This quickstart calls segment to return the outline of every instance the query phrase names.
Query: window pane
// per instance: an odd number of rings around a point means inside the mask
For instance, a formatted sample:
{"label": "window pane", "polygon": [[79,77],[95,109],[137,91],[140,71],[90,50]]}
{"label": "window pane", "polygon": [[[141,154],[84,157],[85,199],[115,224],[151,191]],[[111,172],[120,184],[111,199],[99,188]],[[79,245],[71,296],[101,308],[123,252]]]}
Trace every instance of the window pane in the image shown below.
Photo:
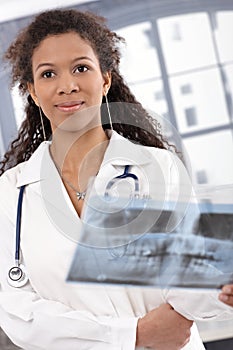
{"label": "window pane", "polygon": [[[180,132],[187,132],[229,123],[229,119],[222,84],[221,77],[218,69],[209,69],[209,70],[187,74],[170,78],[170,84],[177,121],[178,128]],[[191,87],[189,94],[182,94],[182,87],[187,85]]]}
{"label": "window pane", "polygon": [[231,131],[223,131],[185,139],[183,141],[184,145],[189,157],[191,164],[194,184],[200,183],[200,174],[205,174],[205,181],[208,181],[208,184],[213,185],[233,184],[233,140]]}
{"label": "window pane", "polygon": [[167,103],[165,99],[162,80],[157,80],[155,81],[146,83],[134,84],[129,86],[131,90],[134,94],[136,98],[140,101],[145,108],[147,108],[160,115],[164,115],[167,114],[168,109],[167,107]]}
{"label": "window pane", "polygon": [[183,71],[217,63],[216,61],[208,15],[204,13],[199,13],[195,14],[192,14],[168,17],[158,20],[159,32],[164,53],[168,74]]}
{"label": "window pane", "polygon": [[127,82],[134,82],[153,78],[161,76],[160,68],[158,60],[157,53],[153,40],[153,33],[150,22],[145,22],[133,25],[125,27],[117,31],[117,33],[126,39],[126,47],[122,49],[121,71],[125,78]]}
{"label": "window pane", "polygon": [[232,61],[233,59],[233,46],[232,42],[233,28],[233,11],[229,11],[227,12],[221,12],[217,13],[216,18],[216,27],[215,31],[218,48],[219,52],[220,60],[221,62],[228,61]]}

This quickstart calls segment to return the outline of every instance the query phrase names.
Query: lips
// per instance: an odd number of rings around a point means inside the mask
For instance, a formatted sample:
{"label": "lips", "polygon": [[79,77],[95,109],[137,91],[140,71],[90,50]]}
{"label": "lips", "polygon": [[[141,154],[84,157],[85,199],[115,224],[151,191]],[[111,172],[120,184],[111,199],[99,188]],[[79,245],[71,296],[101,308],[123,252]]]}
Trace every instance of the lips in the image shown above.
{"label": "lips", "polygon": [[65,101],[67,102],[63,102],[55,105],[55,107],[57,107],[60,111],[65,112],[72,112],[76,111],[80,109],[84,102],[82,101]]}

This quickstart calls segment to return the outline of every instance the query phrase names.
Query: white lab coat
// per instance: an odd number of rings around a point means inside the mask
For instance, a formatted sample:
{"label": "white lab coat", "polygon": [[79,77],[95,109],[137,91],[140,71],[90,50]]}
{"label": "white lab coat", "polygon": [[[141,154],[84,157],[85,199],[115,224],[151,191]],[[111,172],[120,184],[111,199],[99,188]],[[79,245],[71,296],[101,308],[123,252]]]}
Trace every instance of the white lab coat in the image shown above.
{"label": "white lab coat", "polygon": [[[136,329],[138,317],[142,316],[148,311],[166,302],[170,303],[175,309],[189,319],[201,320],[206,319],[224,319],[232,317],[232,309],[217,300],[217,291],[205,293],[183,290],[163,290],[151,288],[138,288],[69,284],[65,281],[76,246],[81,225],[81,221],[73,207],[52,160],[49,153],[49,142],[43,142],[29,160],[5,172],[0,179],[0,192],[1,196],[0,209],[0,281],[1,285],[0,300],[0,324],[12,341],[23,349],[32,350],[42,349],[51,350],[82,350],[86,349],[101,350],[135,350]],[[180,161],[168,151],[135,145],[113,132],[108,148],[96,180],[96,191],[102,195],[107,182],[115,176],[122,174],[125,164],[133,164],[132,172],[138,175],[142,193],[149,193],[154,198],[159,191],[168,199],[181,185],[188,188],[190,184],[186,173]],[[19,187],[27,184],[23,201],[21,232],[21,248],[23,260],[31,283],[19,289],[8,286],[6,279],[8,271],[14,264],[16,215]],[[204,348],[194,323],[190,342],[184,349],[199,350]],[[155,180],[160,184],[155,190],[149,183]]]}

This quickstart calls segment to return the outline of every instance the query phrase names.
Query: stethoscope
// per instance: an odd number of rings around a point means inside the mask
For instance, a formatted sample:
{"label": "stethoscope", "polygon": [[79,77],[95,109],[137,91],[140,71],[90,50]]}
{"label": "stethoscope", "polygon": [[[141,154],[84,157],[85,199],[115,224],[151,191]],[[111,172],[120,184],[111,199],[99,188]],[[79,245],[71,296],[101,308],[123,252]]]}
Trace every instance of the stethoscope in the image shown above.
{"label": "stethoscope", "polygon": [[[8,273],[8,277],[7,279],[10,286],[17,288],[22,287],[27,284],[28,280],[24,265],[21,264],[20,253],[20,249],[21,227],[22,205],[23,201],[23,196],[26,185],[20,186],[17,209],[16,228],[15,254],[15,266],[11,267]],[[105,193],[106,197],[110,196],[110,192],[112,188],[116,183],[118,181],[123,179],[132,178],[134,181],[134,192],[132,197],[137,198],[139,197],[139,181],[138,177],[134,174],[129,172],[130,170],[130,165],[126,165],[123,174],[117,176],[110,180],[106,186]]]}
{"label": "stethoscope", "polygon": [[20,263],[20,244],[21,218],[22,210],[23,194],[25,189],[25,185],[24,185],[20,187],[17,209],[16,227],[16,231],[15,252],[15,266],[11,267],[8,273],[8,282],[10,286],[17,288],[22,287],[27,284],[28,280],[27,274],[26,274],[24,265]]}
{"label": "stethoscope", "polygon": [[112,188],[116,183],[118,181],[124,179],[130,178],[134,180],[134,191],[131,197],[136,198],[138,198],[140,194],[139,191],[139,181],[138,177],[134,174],[129,172],[130,170],[130,165],[126,165],[124,170],[123,174],[117,176],[110,180],[106,187],[104,196],[106,197],[110,196],[110,192]]}

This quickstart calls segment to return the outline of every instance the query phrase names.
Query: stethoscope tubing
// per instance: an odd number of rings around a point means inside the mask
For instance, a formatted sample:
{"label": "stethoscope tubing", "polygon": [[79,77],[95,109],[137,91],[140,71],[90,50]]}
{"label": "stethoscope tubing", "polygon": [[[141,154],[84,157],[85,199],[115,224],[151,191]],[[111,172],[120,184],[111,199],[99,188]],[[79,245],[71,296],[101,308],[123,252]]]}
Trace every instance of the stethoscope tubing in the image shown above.
{"label": "stethoscope tubing", "polygon": [[105,194],[105,196],[109,196],[109,192],[112,187],[117,182],[115,181],[128,178],[132,178],[134,181],[134,197],[139,196],[139,181],[138,177],[134,174],[129,172],[130,170],[130,165],[126,165],[124,169],[124,170],[123,174],[119,175],[115,177],[111,180],[109,182],[106,187]]}
{"label": "stethoscope tubing", "polygon": [[20,190],[18,200],[17,210],[16,229],[16,233],[15,252],[15,260],[19,265],[20,259],[20,249],[21,231],[21,226],[22,208],[23,196],[26,185],[24,185],[20,187]]}

